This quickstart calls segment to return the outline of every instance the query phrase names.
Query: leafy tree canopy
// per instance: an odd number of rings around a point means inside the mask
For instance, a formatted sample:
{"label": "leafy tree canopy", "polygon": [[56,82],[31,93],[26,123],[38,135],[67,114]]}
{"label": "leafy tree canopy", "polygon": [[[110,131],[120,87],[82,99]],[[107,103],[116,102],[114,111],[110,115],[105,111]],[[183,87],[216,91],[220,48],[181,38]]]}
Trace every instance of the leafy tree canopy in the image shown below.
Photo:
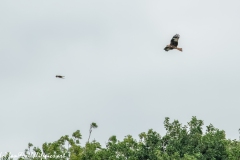
{"label": "leafy tree canopy", "polygon": [[[170,118],[166,117],[164,122],[164,126],[166,130],[166,134],[161,136],[159,133],[151,129],[147,132],[140,133],[138,140],[134,139],[131,135],[127,135],[122,141],[118,140],[116,136],[111,136],[108,141],[105,147],[102,147],[99,142],[94,140],[89,142],[90,136],[93,129],[98,127],[96,123],[90,124],[89,135],[88,141],[85,145],[81,145],[80,142],[82,136],[79,130],[73,133],[71,137],[67,135],[60,137],[57,141],[49,143],[44,143],[41,148],[35,147],[30,142],[25,152],[25,156],[19,158],[19,160],[27,159],[36,160],[41,160],[45,159],[52,160],[240,160],[240,141],[226,139],[225,132],[216,128],[211,124],[207,126],[204,133],[203,128],[204,124],[202,120],[198,120],[196,117],[192,117],[191,121],[186,124],[188,125],[182,125],[178,120],[170,121]],[[1,160],[8,160],[9,154]]]}

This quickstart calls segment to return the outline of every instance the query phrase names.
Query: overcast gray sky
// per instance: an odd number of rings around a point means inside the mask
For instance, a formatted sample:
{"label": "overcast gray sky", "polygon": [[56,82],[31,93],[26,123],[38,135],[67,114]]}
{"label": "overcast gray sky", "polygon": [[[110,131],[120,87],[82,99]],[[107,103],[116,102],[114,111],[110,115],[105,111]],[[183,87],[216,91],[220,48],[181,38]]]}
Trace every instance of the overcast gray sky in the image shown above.
{"label": "overcast gray sky", "polygon": [[[196,0],[192,1],[186,0],[89,0],[50,0],[46,1],[34,0],[0,0],[0,7],[0,98],[1,115],[0,120],[1,131],[0,140],[0,153],[8,151],[14,154],[23,152],[29,142],[40,147],[42,143],[55,141],[62,135],[70,135],[79,128],[83,136],[82,144],[86,142],[90,123],[95,122],[100,126],[93,131],[92,138],[104,144],[110,136],[115,135],[120,139],[129,134],[137,138],[138,134],[152,128],[161,134],[165,134],[163,123],[165,117],[176,119],[185,124],[194,116],[203,120],[206,125],[212,123],[215,127],[225,130],[228,138],[238,139],[238,131],[240,119],[240,93],[239,76],[240,60],[240,42],[239,0]],[[180,34],[179,47],[183,47],[183,52],[175,51],[166,52],[162,50],[176,33]],[[55,78],[56,73],[66,76],[65,80]]]}

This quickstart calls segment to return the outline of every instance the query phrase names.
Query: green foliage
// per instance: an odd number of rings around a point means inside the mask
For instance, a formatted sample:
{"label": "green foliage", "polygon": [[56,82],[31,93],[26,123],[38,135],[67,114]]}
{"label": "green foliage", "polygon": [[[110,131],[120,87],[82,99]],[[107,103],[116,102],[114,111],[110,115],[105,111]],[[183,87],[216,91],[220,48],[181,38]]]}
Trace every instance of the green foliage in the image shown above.
{"label": "green foliage", "polygon": [[11,158],[11,156],[9,152],[7,154],[2,156],[1,158],[0,156],[0,160],[13,160],[13,158]]}
{"label": "green foliage", "polygon": [[[175,120],[172,123],[168,117],[164,120],[164,126],[166,130],[166,134],[162,136],[151,129],[147,132],[139,133],[139,140],[134,139],[131,135],[126,136],[122,141],[118,140],[116,136],[111,136],[103,149],[99,142],[95,141],[89,142],[89,139],[85,145],[81,146],[80,143],[82,136],[79,130],[73,133],[71,137],[67,136],[63,136],[55,142],[43,144],[41,149],[33,146],[30,142],[28,145],[28,149],[25,150],[25,156],[20,158],[25,159],[38,160],[42,159],[55,160],[240,160],[240,142],[235,140],[226,140],[225,132],[216,128],[211,124],[206,127],[207,128],[204,133],[203,128],[204,122],[193,116],[190,122],[183,126],[179,121]],[[98,127],[96,123],[90,123],[89,138],[93,129]],[[37,157],[33,155],[43,155]]]}
{"label": "green foliage", "polygon": [[91,125],[91,128],[97,128],[98,127],[96,123],[92,122],[94,123],[91,123],[90,127]]}
{"label": "green foliage", "polygon": [[98,127],[96,123],[92,122],[90,125],[89,133],[88,144],[89,142],[90,137],[92,132],[93,127],[94,129]]}

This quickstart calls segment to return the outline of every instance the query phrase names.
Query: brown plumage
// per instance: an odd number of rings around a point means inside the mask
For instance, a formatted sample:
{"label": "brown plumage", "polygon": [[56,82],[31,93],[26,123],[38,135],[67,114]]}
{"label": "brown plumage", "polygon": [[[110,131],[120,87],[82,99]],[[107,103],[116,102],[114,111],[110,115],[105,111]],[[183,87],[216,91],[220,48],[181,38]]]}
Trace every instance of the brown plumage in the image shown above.
{"label": "brown plumage", "polygon": [[174,36],[173,37],[171,40],[170,45],[168,45],[163,49],[166,51],[167,51],[171,50],[176,49],[180,51],[182,51],[182,48],[177,48],[178,44],[178,39],[179,41],[180,36],[181,35],[177,34]]}

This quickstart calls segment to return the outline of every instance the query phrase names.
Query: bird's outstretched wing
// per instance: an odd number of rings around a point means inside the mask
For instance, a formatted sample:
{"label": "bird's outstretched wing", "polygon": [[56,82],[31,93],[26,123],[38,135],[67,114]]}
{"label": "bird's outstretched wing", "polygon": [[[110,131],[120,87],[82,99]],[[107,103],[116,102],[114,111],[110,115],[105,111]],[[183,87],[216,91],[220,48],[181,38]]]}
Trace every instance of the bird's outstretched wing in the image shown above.
{"label": "bird's outstretched wing", "polygon": [[171,40],[170,44],[173,46],[177,47],[178,45],[178,40],[180,37],[179,33],[178,35],[177,33],[176,36],[175,34]]}
{"label": "bird's outstretched wing", "polygon": [[172,50],[173,49],[167,46],[163,49],[166,51]]}
{"label": "bird's outstretched wing", "polygon": [[56,74],[56,78],[63,78],[63,80],[65,76],[57,75]]}

